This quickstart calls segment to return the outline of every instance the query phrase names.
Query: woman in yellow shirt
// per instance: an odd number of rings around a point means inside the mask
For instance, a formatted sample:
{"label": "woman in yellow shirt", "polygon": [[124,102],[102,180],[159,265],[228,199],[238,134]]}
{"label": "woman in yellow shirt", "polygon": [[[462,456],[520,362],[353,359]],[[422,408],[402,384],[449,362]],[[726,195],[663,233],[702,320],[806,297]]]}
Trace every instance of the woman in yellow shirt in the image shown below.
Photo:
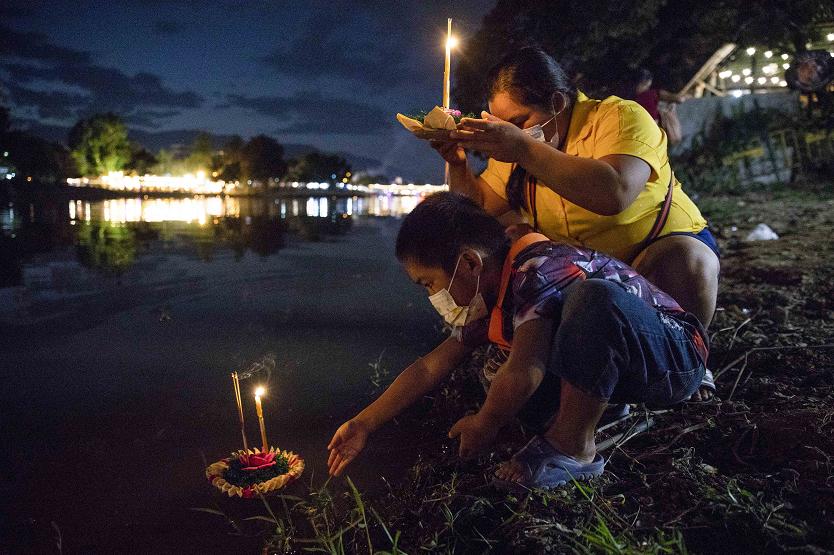
{"label": "woman in yellow shirt", "polygon": [[[463,119],[451,142],[433,142],[432,146],[450,163],[450,190],[465,194],[483,206],[487,212],[508,223],[523,223],[553,239],[596,249],[626,261],[670,295],[708,327],[716,305],[719,268],[718,249],[702,215],[675,178],[668,157],[666,135],[637,103],[614,97],[596,101],[577,91],[557,62],[541,49],[528,47],[507,55],[487,76],[489,112],[482,112],[482,119]],[[465,149],[481,152],[489,158],[487,169],[477,177],[468,166]],[[712,395],[703,390],[696,398]],[[512,222],[512,215],[523,218]]]}

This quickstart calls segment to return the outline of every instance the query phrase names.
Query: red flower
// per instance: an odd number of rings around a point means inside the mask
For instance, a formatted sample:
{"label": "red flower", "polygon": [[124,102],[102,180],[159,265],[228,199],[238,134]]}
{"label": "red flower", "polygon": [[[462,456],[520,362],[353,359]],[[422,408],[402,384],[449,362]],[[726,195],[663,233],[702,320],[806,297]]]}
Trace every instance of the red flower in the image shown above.
{"label": "red flower", "polygon": [[263,453],[256,453],[252,454],[244,453],[239,456],[239,461],[245,465],[242,469],[248,471],[253,471],[272,466],[276,464],[275,457],[275,453],[269,452],[265,452]]}
{"label": "red flower", "polygon": [[250,485],[244,488],[242,490],[242,498],[253,498],[254,496],[254,492]]}

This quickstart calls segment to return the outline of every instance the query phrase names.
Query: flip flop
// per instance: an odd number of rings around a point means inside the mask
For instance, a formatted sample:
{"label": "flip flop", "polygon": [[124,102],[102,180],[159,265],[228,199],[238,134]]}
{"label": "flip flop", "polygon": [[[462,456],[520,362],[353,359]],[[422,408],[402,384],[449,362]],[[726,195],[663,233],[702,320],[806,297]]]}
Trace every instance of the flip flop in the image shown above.
{"label": "flip flop", "polygon": [[702,379],[702,381],[697,390],[707,389],[711,391],[712,395],[709,399],[703,400],[693,400],[692,398],[695,394],[695,393],[685,402],[693,404],[706,404],[715,401],[716,397],[716,387],[714,381],[714,374],[707,368]]}
{"label": "flip flop", "polygon": [[525,467],[525,478],[519,482],[496,479],[492,482],[497,486],[504,489],[513,489],[520,488],[531,489],[535,488],[552,489],[568,484],[573,480],[582,481],[587,481],[603,473],[606,461],[599,453],[591,463],[582,463],[561,452],[543,437],[536,435],[525,446],[514,455],[513,459]]}

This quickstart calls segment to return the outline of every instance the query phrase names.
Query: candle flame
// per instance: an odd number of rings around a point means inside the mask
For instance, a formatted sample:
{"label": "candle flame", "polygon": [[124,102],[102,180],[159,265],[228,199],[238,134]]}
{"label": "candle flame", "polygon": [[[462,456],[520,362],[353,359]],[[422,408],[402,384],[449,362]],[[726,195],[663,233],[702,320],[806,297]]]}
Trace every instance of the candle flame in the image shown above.
{"label": "candle flame", "polygon": [[459,43],[457,37],[451,36],[450,35],[447,39],[446,46],[447,49],[453,49],[457,47]]}
{"label": "candle flame", "polygon": [[254,392],[255,396],[259,397],[264,396],[265,392],[265,389],[262,387],[257,387]]}

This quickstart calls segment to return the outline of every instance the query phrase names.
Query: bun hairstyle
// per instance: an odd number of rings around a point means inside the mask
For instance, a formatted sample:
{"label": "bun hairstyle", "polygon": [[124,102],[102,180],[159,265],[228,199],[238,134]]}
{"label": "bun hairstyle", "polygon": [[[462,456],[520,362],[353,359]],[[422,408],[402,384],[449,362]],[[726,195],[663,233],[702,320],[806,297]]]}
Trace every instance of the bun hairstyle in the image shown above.
{"label": "bun hairstyle", "polygon": [[[551,111],[553,107],[553,96],[558,94],[564,97],[570,107],[577,99],[577,89],[568,77],[561,65],[540,47],[528,46],[509,53],[487,73],[488,101],[500,92],[508,93],[515,101],[542,111]],[[527,171],[517,165],[506,186],[507,197],[512,208],[519,209],[524,205],[524,184],[527,178]]]}

